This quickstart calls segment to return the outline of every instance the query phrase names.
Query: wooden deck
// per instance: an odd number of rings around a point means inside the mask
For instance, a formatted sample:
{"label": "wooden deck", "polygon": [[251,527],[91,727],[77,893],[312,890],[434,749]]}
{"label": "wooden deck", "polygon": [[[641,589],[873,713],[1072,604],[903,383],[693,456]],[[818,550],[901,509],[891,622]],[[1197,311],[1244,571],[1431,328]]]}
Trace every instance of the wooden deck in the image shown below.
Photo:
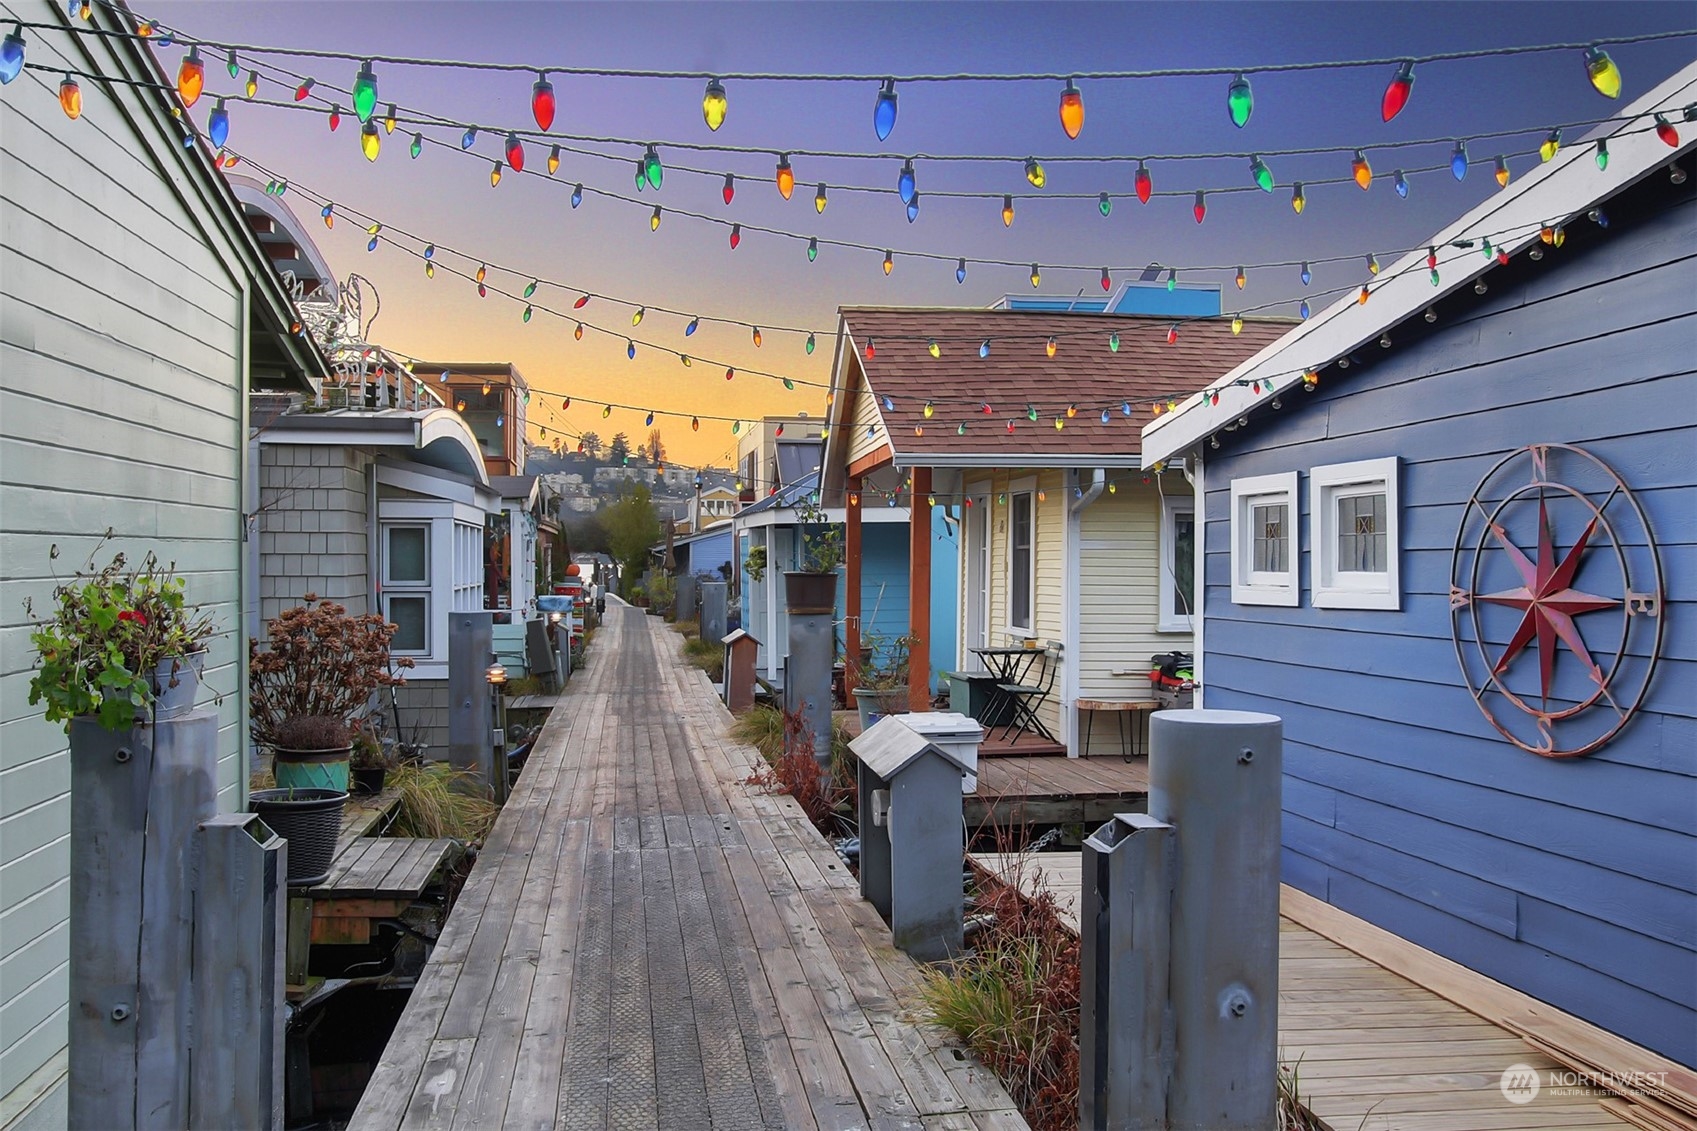
{"label": "wooden deck", "polygon": [[919,969],[888,944],[888,931],[839,861],[790,800],[745,785],[759,757],[724,738],[729,719],[700,672],[681,665],[678,636],[640,612],[611,605],[590,659],[554,711],[488,840],[349,1126],[360,1131],[401,1128],[1016,1128],[1026,1126],[997,1082],[940,1030],[919,1023],[908,1009]]}
{"label": "wooden deck", "polygon": [[967,829],[975,831],[1024,824],[1100,824],[1119,812],[1144,812],[1147,806],[1148,772],[1146,757],[1127,762],[1117,757],[1004,756],[980,759],[977,790],[964,798]]}
{"label": "wooden deck", "polygon": [[[1502,1073],[1512,1064],[1528,1065],[1546,1082],[1558,1063],[1513,1033],[1392,972],[1287,917],[1280,923],[1279,1026],[1281,1063],[1298,1067],[1300,1099],[1337,1131],[1515,1131],[1556,1128],[1562,1131],[1623,1131],[1625,1125],[1606,1113],[1589,1089],[1542,1088],[1535,1099],[1523,1104],[1509,1104],[1501,1090]],[[972,859],[994,875],[1015,876],[1027,891],[1039,884],[1055,893],[1064,915],[1075,930],[1082,871],[1081,852],[1032,854],[1021,869],[1018,857],[976,853]],[[1287,913],[1294,900],[1286,888]]]}

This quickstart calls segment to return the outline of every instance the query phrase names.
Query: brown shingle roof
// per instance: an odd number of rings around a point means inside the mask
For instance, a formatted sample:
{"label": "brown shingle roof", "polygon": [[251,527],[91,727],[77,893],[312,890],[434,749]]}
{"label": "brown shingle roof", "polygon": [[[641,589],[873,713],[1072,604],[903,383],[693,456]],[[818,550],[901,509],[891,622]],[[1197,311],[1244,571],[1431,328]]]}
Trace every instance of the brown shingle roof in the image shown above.
{"label": "brown shingle roof", "polygon": [[[1240,335],[1232,335],[1228,319],[1179,322],[1176,342],[1166,341],[1175,319],[1139,316],[962,309],[845,307],[840,312],[880,409],[897,464],[933,462],[940,467],[968,456],[1005,455],[1009,463],[1041,464],[1042,457],[1135,456],[1154,401],[1183,400],[1290,330],[1289,321],[1246,318]],[[1056,357],[1046,356],[1046,340],[1057,339]],[[929,340],[937,341],[942,356],[930,356]],[[1036,423],[1027,419],[1028,404],[1039,411]],[[928,421],[922,411],[928,399],[935,413]],[[989,339],[989,357],[980,357],[979,346]],[[1110,350],[1109,337],[1118,332],[1118,350]],[[1099,419],[1104,407],[1111,411],[1107,425]],[[1067,406],[1076,405],[1077,416],[1066,418]],[[1053,426],[1057,414],[1065,422],[1062,431]],[[875,346],[872,358],[865,357],[869,339]],[[1121,410],[1127,401],[1133,406],[1129,418]]]}

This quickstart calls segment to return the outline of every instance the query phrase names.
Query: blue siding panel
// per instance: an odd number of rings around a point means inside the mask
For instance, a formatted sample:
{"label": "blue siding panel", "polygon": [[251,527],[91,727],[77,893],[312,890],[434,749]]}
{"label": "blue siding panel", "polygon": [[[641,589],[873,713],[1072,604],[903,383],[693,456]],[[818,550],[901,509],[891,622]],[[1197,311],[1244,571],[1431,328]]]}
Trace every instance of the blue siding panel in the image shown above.
{"label": "blue siding panel", "polygon": [[[1697,1063],[1697,693],[1697,292],[1697,207],[1689,193],[1659,214],[1620,215],[1604,240],[1491,274],[1489,294],[1468,310],[1447,310],[1433,333],[1393,327],[1390,337],[1416,339],[1385,352],[1367,346],[1356,365],[1228,435],[1206,455],[1204,683],[1208,706],[1272,711],[1286,720],[1282,878],[1288,883],[1514,987],[1685,1063]],[[1605,748],[1580,760],[1545,760],[1508,744],[1485,719],[1461,678],[1452,641],[1448,591],[1454,541],[1476,483],[1506,454],[1536,442],[1578,444],[1610,464],[1633,490],[1655,537],[1665,582],[1660,659],[1643,711]],[[1391,455],[1400,458],[1400,611],[1325,610],[1312,608],[1310,468]],[[1295,608],[1232,605],[1228,529],[1231,479],[1295,469],[1301,473],[1296,525],[1302,602]],[[1588,685],[1570,656],[1556,662],[1556,698],[1582,696]],[[1613,649],[1599,614],[1583,626],[1594,647]],[[1625,664],[1642,669],[1649,646],[1637,639]],[[1583,568],[1604,572],[1600,554]]]}

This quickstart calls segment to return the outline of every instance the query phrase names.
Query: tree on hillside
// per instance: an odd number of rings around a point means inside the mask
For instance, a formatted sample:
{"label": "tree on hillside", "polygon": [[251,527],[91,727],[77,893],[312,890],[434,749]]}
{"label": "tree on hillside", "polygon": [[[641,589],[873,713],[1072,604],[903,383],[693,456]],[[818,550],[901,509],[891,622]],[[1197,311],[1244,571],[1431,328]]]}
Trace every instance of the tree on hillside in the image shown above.
{"label": "tree on hillside", "polygon": [[624,465],[630,453],[629,441],[626,433],[620,432],[613,437],[607,449],[608,460],[615,465]]}
{"label": "tree on hillside", "polygon": [[[600,517],[607,534],[609,551],[621,567],[621,576],[631,585],[643,574],[650,547],[658,541],[661,533],[659,520],[646,485],[637,484],[634,489],[603,510]],[[618,444],[622,437],[615,437],[614,444]]]}
{"label": "tree on hillside", "polygon": [[655,429],[650,432],[646,446],[648,457],[656,466],[664,462],[665,450],[659,429]]}
{"label": "tree on hillside", "polygon": [[600,457],[603,445],[601,438],[595,433],[591,431],[583,432],[579,439],[585,453],[593,457]]}
{"label": "tree on hillside", "polygon": [[565,520],[565,527],[574,553],[612,553],[602,514],[595,512],[576,514]]}

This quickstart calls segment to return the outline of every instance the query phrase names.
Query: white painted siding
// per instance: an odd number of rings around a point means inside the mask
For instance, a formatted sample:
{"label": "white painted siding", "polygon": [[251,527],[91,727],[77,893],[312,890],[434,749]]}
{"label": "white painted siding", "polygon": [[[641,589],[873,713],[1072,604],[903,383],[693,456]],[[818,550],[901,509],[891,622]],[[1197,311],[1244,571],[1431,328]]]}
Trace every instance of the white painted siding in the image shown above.
{"label": "white painted siding", "polygon": [[[212,642],[204,686],[222,693],[219,774],[220,804],[234,809],[241,798],[240,568],[246,287],[230,252],[154,158],[166,139],[136,132],[114,96],[139,115],[137,92],[84,80],[85,116],[73,123],[58,108],[52,77],[26,70],[0,100],[0,451],[0,824],[0,1106],[13,1111],[56,1081],[48,1066],[65,1047],[69,778],[65,735],[26,702],[32,654],[22,602],[46,603],[56,577],[68,577],[110,526],[117,538],[100,549],[100,562],[121,550],[135,561],[151,550],[186,577],[189,601],[209,607],[222,631]],[[31,34],[30,61],[88,69],[88,60],[56,57],[65,36]],[[5,18],[52,19],[53,5],[9,6]]]}
{"label": "white painted siding", "polygon": [[855,390],[847,448],[849,465],[889,442],[875,398],[859,368],[858,359],[852,362],[853,368],[852,386]]}

